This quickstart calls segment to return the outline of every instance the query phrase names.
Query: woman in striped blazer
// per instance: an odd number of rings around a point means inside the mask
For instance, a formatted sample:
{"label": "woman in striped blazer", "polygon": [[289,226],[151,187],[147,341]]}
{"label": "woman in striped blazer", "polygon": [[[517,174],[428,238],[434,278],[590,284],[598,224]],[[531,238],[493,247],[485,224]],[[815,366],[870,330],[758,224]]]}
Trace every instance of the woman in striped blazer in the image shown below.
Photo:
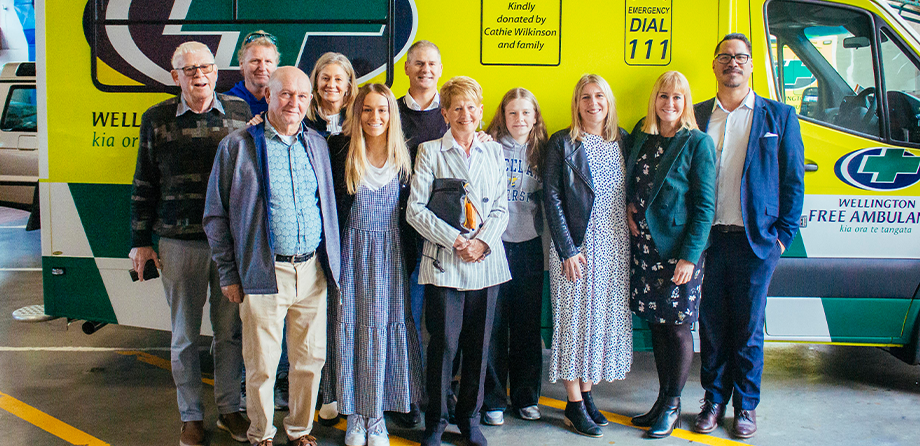
{"label": "woman in striped blazer", "polygon": [[[480,142],[475,137],[483,112],[481,87],[471,78],[460,76],[448,80],[440,89],[441,111],[451,128],[442,138],[422,144],[418,152],[407,212],[407,220],[425,239],[418,283],[425,285],[426,317],[430,338],[427,360],[427,389],[429,400],[426,416],[426,429],[422,445],[440,445],[440,438],[447,424],[446,391],[452,377],[452,364],[458,348],[462,349],[462,373],[456,408],[456,419],[462,435],[469,444],[486,446],[487,442],[479,428],[479,412],[483,397],[482,377],[486,368],[489,337],[499,285],[511,279],[501,239],[508,223],[505,166],[501,145],[495,142]],[[427,207],[435,179],[460,178],[466,182],[463,232],[438,217]]]}

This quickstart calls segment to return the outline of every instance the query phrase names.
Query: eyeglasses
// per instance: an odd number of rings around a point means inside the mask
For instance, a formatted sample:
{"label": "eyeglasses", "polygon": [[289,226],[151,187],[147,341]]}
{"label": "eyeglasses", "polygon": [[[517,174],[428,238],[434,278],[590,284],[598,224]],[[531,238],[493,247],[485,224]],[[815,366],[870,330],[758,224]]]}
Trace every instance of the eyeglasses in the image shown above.
{"label": "eyeglasses", "polygon": [[195,75],[199,68],[203,74],[209,74],[215,70],[216,64],[211,63],[209,64],[195,65],[176,68],[173,69],[177,71],[181,70],[185,75],[190,77]]}
{"label": "eyeglasses", "polygon": [[277,46],[277,41],[276,37],[268,33],[260,32],[253,32],[249,34],[244,38],[243,46],[244,45],[248,44],[257,39],[261,38],[265,38],[271,41],[271,43]]}
{"label": "eyeglasses", "polygon": [[733,55],[725,53],[720,53],[715,58],[719,63],[724,64],[728,64],[734,59],[741,65],[746,63],[751,59],[751,55],[742,53]]}

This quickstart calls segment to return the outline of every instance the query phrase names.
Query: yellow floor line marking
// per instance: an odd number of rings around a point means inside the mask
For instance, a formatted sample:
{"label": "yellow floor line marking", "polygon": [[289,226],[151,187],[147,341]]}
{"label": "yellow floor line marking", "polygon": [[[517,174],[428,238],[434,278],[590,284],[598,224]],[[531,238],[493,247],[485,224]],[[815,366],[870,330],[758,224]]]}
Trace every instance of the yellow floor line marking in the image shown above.
{"label": "yellow floor line marking", "polygon": [[[671,436],[703,444],[714,446],[741,445],[749,445],[745,443],[698,433],[682,429],[675,429]],[[138,360],[166,370],[172,370],[170,361],[147,353],[136,351],[117,352],[122,355],[135,356]],[[647,430],[647,428],[643,428],[632,425],[630,417],[606,411],[601,411],[611,422],[636,429]],[[541,396],[539,401],[540,405],[564,410],[566,402]],[[420,444],[395,436],[390,436],[391,444],[397,446],[414,446]],[[342,431],[346,431],[347,423],[344,419],[340,419],[337,424],[332,427]],[[203,382],[213,386],[213,379],[202,378]],[[314,421],[318,422],[318,413],[314,416]]]}
{"label": "yellow floor line marking", "polygon": [[[733,445],[749,445],[747,443],[716,437],[710,435],[700,434],[690,431],[682,429],[674,429],[671,436],[695,442],[714,446]],[[632,425],[630,417],[602,410],[601,411],[610,422],[637,429],[646,430],[648,429]],[[538,404],[562,410],[565,409],[566,402],[546,397],[540,397]]]}
{"label": "yellow floor line marking", "polygon": [[[171,361],[148,353],[137,351],[119,351],[118,354],[129,356],[135,356],[137,360],[154,366],[171,372]],[[203,383],[213,386],[214,384],[214,379],[202,378]]]}
{"label": "yellow floor line marking", "polygon": [[109,446],[109,444],[104,442],[57,419],[10,396],[0,392],[0,408],[64,440],[73,445],[100,446]]}
{"label": "yellow floor line marking", "polygon": [[[165,370],[171,370],[171,361],[147,353],[136,351],[119,351],[118,354],[129,356],[135,356],[137,360]],[[417,446],[419,443],[391,435],[390,436],[390,444],[396,446]],[[336,425],[331,426],[339,430],[345,431],[347,427],[346,419],[340,418]],[[202,378],[202,382],[211,386],[215,385],[213,379]],[[314,421],[318,423],[318,411],[314,417]]]}

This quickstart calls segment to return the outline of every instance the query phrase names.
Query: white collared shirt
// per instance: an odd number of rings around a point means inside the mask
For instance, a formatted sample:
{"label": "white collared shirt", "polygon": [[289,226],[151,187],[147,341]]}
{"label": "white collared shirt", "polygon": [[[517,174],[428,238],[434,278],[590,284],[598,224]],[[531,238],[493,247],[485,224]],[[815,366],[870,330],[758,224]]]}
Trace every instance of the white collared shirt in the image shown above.
{"label": "white collared shirt", "polygon": [[716,148],[717,172],[715,225],[726,225],[743,226],[741,203],[741,183],[751,129],[755,96],[753,90],[749,90],[741,105],[731,112],[726,111],[717,97],[716,97],[706,133],[716,142]]}
{"label": "white collared shirt", "polygon": [[440,107],[440,98],[439,93],[436,92],[430,104],[426,108],[422,109],[421,105],[417,103],[409,92],[406,93],[404,101],[407,107],[412,110],[419,111],[427,111],[436,109]]}
{"label": "white collared shirt", "polygon": [[446,151],[452,149],[457,149],[467,162],[467,169],[471,167],[474,156],[482,156],[484,153],[484,149],[474,133],[472,144],[468,155],[465,150],[454,138],[452,132],[448,130],[443,141],[441,148],[442,151]]}

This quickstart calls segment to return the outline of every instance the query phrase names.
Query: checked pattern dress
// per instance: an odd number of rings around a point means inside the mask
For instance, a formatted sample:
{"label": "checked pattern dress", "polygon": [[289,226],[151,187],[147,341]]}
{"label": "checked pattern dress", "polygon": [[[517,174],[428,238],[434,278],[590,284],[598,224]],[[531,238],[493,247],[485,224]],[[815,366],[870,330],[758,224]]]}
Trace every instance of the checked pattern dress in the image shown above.
{"label": "checked pattern dress", "polygon": [[342,238],[342,261],[341,302],[337,317],[336,346],[337,398],[339,412],[346,415],[357,414],[371,418],[382,417],[384,411],[408,413],[410,402],[418,401],[421,389],[420,350],[408,302],[408,281],[400,242],[399,219],[399,179],[395,176],[388,184],[377,190],[372,190],[363,185],[359,186]]}

